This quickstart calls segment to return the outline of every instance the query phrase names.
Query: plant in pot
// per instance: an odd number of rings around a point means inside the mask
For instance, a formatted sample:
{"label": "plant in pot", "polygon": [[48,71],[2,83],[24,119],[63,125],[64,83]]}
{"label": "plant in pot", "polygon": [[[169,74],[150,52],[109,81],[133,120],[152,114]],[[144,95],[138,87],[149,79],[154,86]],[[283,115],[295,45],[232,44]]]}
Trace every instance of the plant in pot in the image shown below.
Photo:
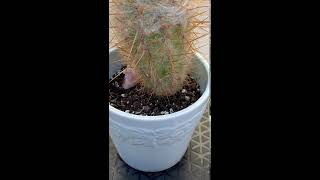
{"label": "plant in pot", "polygon": [[121,158],[130,166],[141,171],[150,172],[162,171],[175,165],[183,156],[186,151],[194,130],[201,119],[209,100],[210,90],[210,74],[208,62],[197,52],[193,42],[199,38],[193,30],[204,22],[195,19],[200,13],[194,13],[193,8],[189,6],[189,1],[177,0],[113,0],[112,4],[115,11],[112,21],[115,35],[119,40],[114,48],[109,49],[109,132],[112,140]]}

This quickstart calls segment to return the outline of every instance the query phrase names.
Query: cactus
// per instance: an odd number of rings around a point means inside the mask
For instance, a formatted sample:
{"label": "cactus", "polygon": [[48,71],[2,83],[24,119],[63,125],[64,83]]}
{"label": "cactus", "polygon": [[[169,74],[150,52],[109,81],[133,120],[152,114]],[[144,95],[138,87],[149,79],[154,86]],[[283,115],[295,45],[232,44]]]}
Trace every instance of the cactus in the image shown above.
{"label": "cactus", "polygon": [[[194,24],[193,19],[198,15],[188,9],[189,0],[112,0],[114,14],[112,14],[113,29],[115,34],[119,41],[116,45],[120,51],[123,63],[128,67],[124,73],[127,78],[123,86],[128,88],[132,87],[128,81],[134,79],[141,83],[144,88],[155,95],[164,96],[172,95],[182,88],[188,73],[190,73],[192,66],[192,58],[195,51],[193,43],[195,38],[193,30],[197,25]],[[133,75],[137,77],[128,77]]]}

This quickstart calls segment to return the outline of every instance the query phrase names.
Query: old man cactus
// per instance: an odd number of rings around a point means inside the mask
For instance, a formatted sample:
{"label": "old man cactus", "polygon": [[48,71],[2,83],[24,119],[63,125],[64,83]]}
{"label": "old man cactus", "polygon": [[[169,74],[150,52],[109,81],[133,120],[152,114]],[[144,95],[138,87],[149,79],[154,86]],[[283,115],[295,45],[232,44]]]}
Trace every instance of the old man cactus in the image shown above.
{"label": "old man cactus", "polygon": [[200,14],[193,10],[196,9],[189,6],[189,0],[113,0],[111,3],[113,13],[111,15],[112,27],[116,38],[120,40],[116,45],[121,53],[123,63],[128,67],[124,72],[125,76],[123,87],[128,88],[132,87],[136,82],[141,83],[144,88],[155,95],[166,96],[172,95],[176,92],[181,89],[186,79],[187,75],[192,70],[192,58],[195,51],[194,45],[194,41],[199,38],[193,30],[202,23],[199,21],[194,20]]}

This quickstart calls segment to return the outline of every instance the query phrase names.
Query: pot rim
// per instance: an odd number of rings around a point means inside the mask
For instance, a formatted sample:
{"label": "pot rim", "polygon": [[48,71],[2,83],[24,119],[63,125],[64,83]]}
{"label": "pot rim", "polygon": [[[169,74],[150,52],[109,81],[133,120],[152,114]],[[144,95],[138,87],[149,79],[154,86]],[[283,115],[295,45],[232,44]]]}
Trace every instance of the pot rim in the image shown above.
{"label": "pot rim", "polygon": [[[200,60],[201,64],[205,66],[206,71],[206,75],[208,76],[207,80],[208,78],[207,84],[205,90],[201,96],[196,102],[185,108],[179,111],[175,112],[171,114],[164,115],[150,116],[145,116],[132,114],[124,112],[118,109],[117,109],[109,104],[109,111],[111,111],[118,116],[126,118],[130,118],[134,120],[143,121],[153,121],[151,122],[158,121],[163,121],[169,119],[175,118],[187,113],[193,109],[195,109],[201,106],[204,102],[208,100],[210,95],[210,84],[211,80],[210,75],[210,69],[208,61],[201,55],[199,53],[195,53],[196,57]],[[110,49],[109,50],[109,54],[117,49],[118,48],[112,48]]]}

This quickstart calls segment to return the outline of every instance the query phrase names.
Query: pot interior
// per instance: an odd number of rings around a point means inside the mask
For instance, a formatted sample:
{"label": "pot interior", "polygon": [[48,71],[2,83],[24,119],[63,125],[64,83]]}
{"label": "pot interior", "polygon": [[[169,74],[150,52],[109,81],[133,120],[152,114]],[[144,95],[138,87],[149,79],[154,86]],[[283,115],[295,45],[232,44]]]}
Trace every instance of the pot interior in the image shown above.
{"label": "pot interior", "polygon": [[[202,93],[204,92],[206,87],[207,87],[208,79],[207,71],[203,63],[201,63],[200,57],[195,55],[194,56],[192,60],[193,60],[193,66],[192,75],[196,80],[199,83],[201,92]],[[109,78],[108,78],[109,80],[112,76],[114,74],[121,69],[122,65],[120,59],[121,61],[121,57],[117,49],[114,49],[109,51]]]}

